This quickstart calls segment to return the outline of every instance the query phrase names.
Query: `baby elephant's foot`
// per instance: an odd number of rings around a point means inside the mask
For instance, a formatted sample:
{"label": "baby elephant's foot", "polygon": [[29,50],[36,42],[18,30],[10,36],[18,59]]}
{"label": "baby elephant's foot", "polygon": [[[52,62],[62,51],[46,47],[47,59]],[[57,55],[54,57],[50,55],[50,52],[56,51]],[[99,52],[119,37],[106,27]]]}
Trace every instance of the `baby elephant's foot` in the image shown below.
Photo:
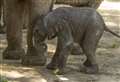
{"label": "baby elephant's foot", "polygon": [[94,74],[98,73],[99,70],[98,65],[86,66],[84,65],[80,67],[80,72],[83,72],[89,74]]}
{"label": "baby elephant's foot", "polygon": [[52,70],[53,70],[53,73],[57,75],[62,75],[66,73],[66,70],[62,68],[63,69],[58,68],[58,66],[52,63],[50,63],[47,65],[47,69]]}
{"label": "baby elephant's foot", "polygon": [[67,71],[64,69],[58,69],[60,68],[57,69],[53,71],[54,73],[54,74],[58,75],[62,75],[66,74]]}
{"label": "baby elephant's foot", "polygon": [[52,70],[56,70],[57,69],[57,65],[53,64],[54,63],[49,63],[46,68]]}

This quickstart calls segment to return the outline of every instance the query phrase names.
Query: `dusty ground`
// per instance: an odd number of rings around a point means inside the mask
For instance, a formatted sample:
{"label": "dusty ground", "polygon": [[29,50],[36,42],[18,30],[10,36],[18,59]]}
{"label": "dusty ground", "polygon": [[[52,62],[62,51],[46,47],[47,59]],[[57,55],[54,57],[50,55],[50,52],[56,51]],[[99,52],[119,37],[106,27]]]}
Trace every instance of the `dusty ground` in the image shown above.
{"label": "dusty ground", "polygon": [[[1,64],[0,65],[0,75],[1,75],[3,79],[7,80],[10,82],[59,82],[54,80],[58,79],[61,80],[63,82],[120,82],[120,39],[117,38],[108,33],[105,32],[101,40],[100,40],[98,48],[96,54],[98,63],[100,67],[100,72],[97,74],[84,74],[78,71],[79,70],[78,68],[80,64],[84,60],[84,56],[70,56],[69,59],[67,66],[68,69],[70,69],[70,72],[62,76],[55,75],[44,67],[36,66],[38,67],[27,67],[23,66],[20,64],[20,60],[15,61],[11,60],[3,60],[2,57],[2,52],[5,48],[7,44],[5,35],[0,34],[0,60]],[[117,33],[119,33],[120,35],[120,2],[114,3],[103,2],[98,11],[102,14],[108,27]],[[51,53],[52,55],[55,50],[56,39],[48,42],[49,49],[48,51],[50,56]],[[23,31],[24,33],[24,38],[25,36],[26,36],[25,31]],[[24,39],[24,45],[26,44],[25,40],[25,37]],[[48,60],[50,59],[48,55]],[[23,47],[26,48],[25,46]],[[111,5],[112,3],[112,7]],[[6,80],[5,82],[7,82]]]}

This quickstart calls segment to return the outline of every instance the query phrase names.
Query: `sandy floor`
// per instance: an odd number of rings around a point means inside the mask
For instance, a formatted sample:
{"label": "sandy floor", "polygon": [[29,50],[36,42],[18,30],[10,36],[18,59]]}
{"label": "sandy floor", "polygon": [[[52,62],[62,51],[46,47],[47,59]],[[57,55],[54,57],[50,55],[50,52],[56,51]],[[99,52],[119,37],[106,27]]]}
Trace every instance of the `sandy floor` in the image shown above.
{"label": "sandy floor", "polygon": [[[2,57],[2,52],[5,48],[7,44],[5,35],[0,34],[0,43],[3,43],[1,44],[0,45],[0,63],[1,61],[0,68],[0,74],[3,78],[4,79],[8,80],[8,82],[59,82],[55,80],[60,80],[60,82],[115,82],[120,82],[120,39],[117,38],[110,34],[105,32],[101,40],[100,41],[96,54],[98,63],[100,67],[100,72],[97,74],[84,74],[78,71],[79,69],[78,70],[80,63],[84,60],[84,56],[70,56],[68,61],[67,68],[67,69],[71,70],[66,74],[61,76],[55,75],[50,71],[45,68],[45,66],[43,67],[38,66],[34,67],[26,67],[21,65],[20,62],[22,61],[18,60],[16,61],[14,60],[3,60]],[[112,3],[104,1],[98,10],[102,15],[103,16],[106,23],[109,28],[117,33],[119,33],[120,35],[120,3]],[[49,41],[48,43],[49,51],[48,49],[49,55],[50,55],[54,53],[55,49],[56,40],[51,40],[53,41]],[[24,38],[24,43],[23,45],[26,45],[25,38]],[[26,36],[26,33],[24,31],[24,37]],[[112,4],[113,6],[110,5]],[[26,48],[25,46],[23,47]],[[48,59],[50,59],[49,57]]]}

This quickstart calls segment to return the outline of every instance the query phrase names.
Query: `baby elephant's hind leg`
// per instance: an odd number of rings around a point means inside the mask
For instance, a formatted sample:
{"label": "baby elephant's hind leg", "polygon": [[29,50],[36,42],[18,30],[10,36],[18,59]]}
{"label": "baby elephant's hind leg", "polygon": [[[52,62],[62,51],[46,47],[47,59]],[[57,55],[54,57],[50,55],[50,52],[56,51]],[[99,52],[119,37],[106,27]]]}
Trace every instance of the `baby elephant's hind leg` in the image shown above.
{"label": "baby elephant's hind leg", "polygon": [[87,31],[86,34],[86,35],[82,43],[83,52],[84,52],[87,58],[86,61],[85,61],[83,66],[80,71],[83,72],[91,74],[97,73],[99,70],[96,60],[95,52],[96,52],[97,45],[103,32],[101,28],[101,30],[99,29],[95,30],[97,29],[92,30],[94,29],[91,30],[91,29]]}

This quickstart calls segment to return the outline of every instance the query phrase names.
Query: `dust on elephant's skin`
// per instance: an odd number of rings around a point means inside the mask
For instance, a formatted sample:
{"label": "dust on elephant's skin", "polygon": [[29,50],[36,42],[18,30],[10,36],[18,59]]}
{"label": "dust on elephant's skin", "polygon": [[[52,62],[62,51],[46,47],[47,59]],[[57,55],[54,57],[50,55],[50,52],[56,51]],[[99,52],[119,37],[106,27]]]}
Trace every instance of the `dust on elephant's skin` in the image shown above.
{"label": "dust on elephant's skin", "polygon": [[53,57],[51,62],[48,64],[47,68],[50,69],[57,69],[58,67],[59,71],[56,73],[60,74],[64,73],[64,70],[68,56],[68,55],[74,47],[79,47],[79,45],[82,49],[87,58],[87,59],[84,63],[82,68],[81,69],[82,72],[89,73],[97,73],[99,69],[96,60],[95,53],[97,46],[98,43],[104,31],[107,31],[112,32],[108,29],[107,29],[103,19],[102,20],[102,16],[94,9],[90,8],[80,8],[64,7],[63,7],[55,9],[52,13],[51,11],[48,15],[47,14],[43,20],[39,20],[42,18],[37,19],[35,24],[34,27],[35,27],[34,32],[34,39],[37,44],[37,40],[38,41],[42,43],[44,42],[46,38],[51,39],[52,39],[55,37],[57,37],[58,38],[57,43],[57,48],[55,53]]}

